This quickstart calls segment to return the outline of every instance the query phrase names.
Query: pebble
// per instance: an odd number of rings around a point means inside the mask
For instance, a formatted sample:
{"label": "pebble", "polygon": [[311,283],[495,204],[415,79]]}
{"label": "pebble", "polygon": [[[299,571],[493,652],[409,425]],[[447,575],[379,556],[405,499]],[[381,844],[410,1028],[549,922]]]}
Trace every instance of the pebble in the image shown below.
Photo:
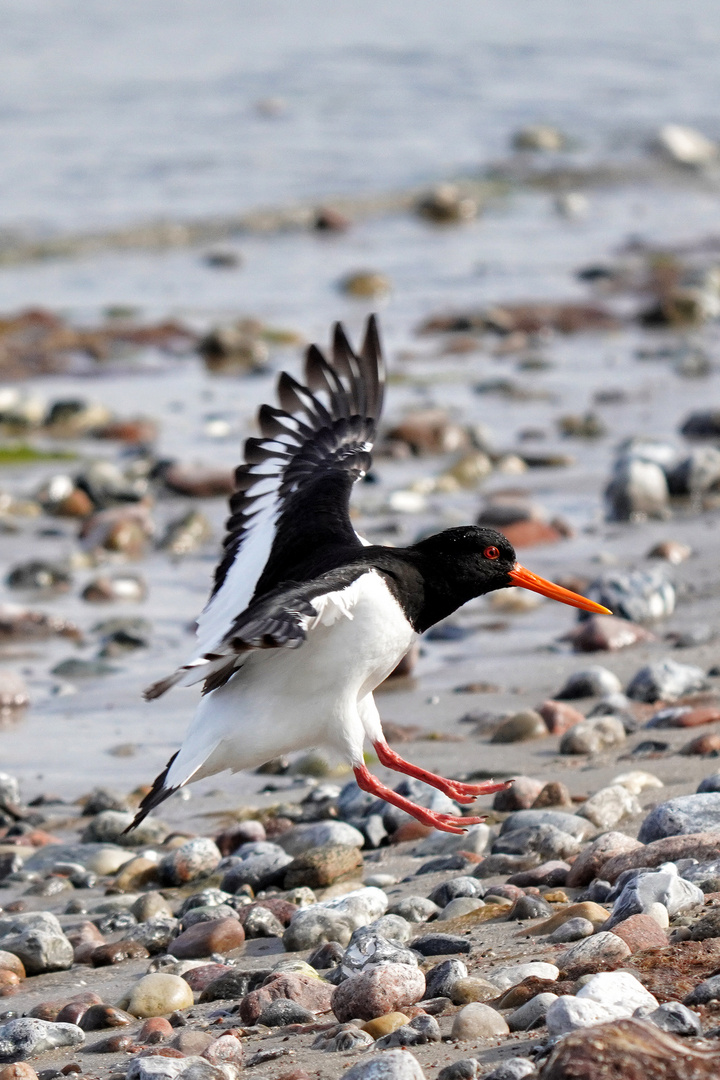
{"label": "pebble", "polygon": [[626,690],[626,694],[631,699],[650,703],[660,700],[671,702],[683,696],[706,688],[708,684],[703,670],[696,666],[681,664],[668,658],[648,665],[642,668],[633,676]]}
{"label": "pebble", "polygon": [[638,795],[642,792],[649,789],[659,789],[664,786],[661,780],[653,774],[642,770],[633,770],[633,771],[621,774],[613,779],[612,784],[624,786],[632,795]]}
{"label": "pebble", "polygon": [[[311,1012],[326,1012],[331,1006],[331,1001],[339,988],[334,988],[316,976],[312,977],[302,973],[286,972],[277,972],[259,988],[251,991],[244,996],[240,1004],[239,1013],[244,1024],[256,1024],[266,1008],[278,999],[285,999],[295,1002]],[[353,1013],[348,1018],[357,1018],[358,1013]],[[399,969],[405,965],[396,965]],[[352,978],[360,978],[365,976],[355,976]],[[347,986],[348,979],[342,986]]]}
{"label": "pebble", "polygon": [[576,917],[568,920],[553,931],[548,937],[548,943],[553,944],[570,943],[582,940],[589,937],[594,934],[595,928],[589,920],[580,917]]}
{"label": "pebble", "polygon": [[592,832],[592,826],[584,819],[572,814],[560,811],[542,809],[538,810],[527,810],[517,811],[508,816],[501,827],[501,836],[519,829],[532,828],[548,825],[563,833],[570,835],[582,841]]}
{"label": "pebble", "polygon": [[457,897],[448,904],[440,913],[437,918],[437,922],[449,921],[470,913],[480,908],[485,906],[484,901],[478,898],[466,897]]}
{"label": "pebble", "polygon": [[552,914],[552,910],[549,905],[539,896],[522,896],[514,904],[508,916],[508,920],[517,920],[522,921],[537,918],[547,918]]}
{"label": "pebble", "polygon": [[656,567],[650,569],[627,572],[615,570],[606,571],[588,588],[588,596],[607,607],[617,616],[632,623],[640,623],[657,620],[671,615],[674,611],[676,598],[674,587],[666,575],[664,568]]}
{"label": "pebble", "polygon": [[641,806],[625,786],[615,784],[601,789],[588,799],[578,810],[578,815],[586,818],[599,829],[606,831],[611,829],[625,817],[641,814]]}
{"label": "pebble", "polygon": [[665,864],[666,868],[654,872],[640,873],[625,884],[614,903],[611,915],[604,927],[608,930],[632,915],[645,913],[652,903],[662,903],[671,916],[703,903],[704,897],[702,890],[692,883],[680,877],[674,864]]}
{"label": "pebble", "polygon": [[168,827],[156,818],[147,818],[129,833],[124,832],[133,823],[134,815],[131,811],[106,810],[94,816],[83,832],[81,839],[83,844],[95,842],[104,843],[111,842],[126,847],[144,846],[163,842],[168,834]]}
{"label": "pebble", "polygon": [[421,896],[409,896],[400,901],[391,908],[391,913],[399,915],[409,923],[415,923],[424,922],[433,916],[439,915],[441,908],[431,900]]}
{"label": "pebble", "polygon": [[660,804],[653,809],[645,819],[638,834],[638,840],[644,844],[664,838],[681,834],[712,833],[720,833],[720,793],[713,792],[678,797]]}
{"label": "pebble", "polygon": [[310,1023],[314,1021],[315,1014],[295,1001],[283,998],[278,998],[265,1007],[257,1019],[257,1023],[270,1027],[277,1027],[295,1023]]}
{"label": "pebble", "polygon": [[521,855],[529,851],[537,853],[543,860],[552,859],[565,859],[578,854],[581,844],[577,838],[549,823],[513,830],[500,836],[492,845],[493,854]]}
{"label": "pebble", "polygon": [[307,850],[298,855],[285,869],[283,884],[285,889],[291,889],[300,886],[315,888],[327,887],[335,882],[357,876],[357,870],[363,866],[363,858],[358,846],[343,844],[333,844]]}
{"label": "pebble", "polygon": [[144,1021],[136,1036],[136,1041],[142,1045],[153,1045],[164,1042],[171,1038],[174,1034],[174,1030],[168,1020],[162,1017],[152,1017]]}
{"label": "pebble", "polygon": [[245,942],[245,931],[236,917],[197,922],[185,930],[170,944],[168,952],[179,959],[193,959],[205,957],[215,953],[223,954],[240,947]]}
{"label": "pebble", "polygon": [[561,689],[554,697],[558,700],[570,700],[615,693],[621,689],[621,683],[617,676],[606,668],[598,665],[593,666],[574,672],[567,680]]}
{"label": "pebble", "polygon": [[608,508],[608,520],[613,521],[641,521],[649,517],[663,520],[669,517],[669,490],[665,473],[659,465],[651,461],[645,461],[632,457],[622,457],[614,466],[612,477],[605,490],[605,498]]}
{"label": "pebble", "polygon": [[640,642],[650,642],[655,640],[654,635],[644,628],[627,619],[611,615],[596,615],[579,624],[578,628],[566,635],[575,652],[618,651],[632,646]]}
{"label": "pebble", "polygon": [[508,879],[508,884],[523,888],[541,886],[557,886],[565,884],[571,868],[570,864],[561,860],[549,860],[534,868],[511,875]]}
{"label": "pebble", "polygon": [[[513,1057],[506,1060],[490,1073],[486,1075],[485,1080],[522,1080],[536,1076],[536,1071],[534,1063],[527,1058],[521,1057]],[[438,1080],[441,1080],[442,1074],[439,1074]]]}
{"label": "pebble", "polygon": [[211,873],[217,866],[221,859],[221,854],[214,841],[201,837],[195,837],[161,859],[157,868],[158,879],[163,886],[180,886],[196,880]]}
{"label": "pebble", "polygon": [[539,961],[534,961],[518,965],[495,968],[488,976],[488,980],[494,984],[501,991],[505,991],[531,977],[555,981],[559,975],[559,968],[550,963]]}
{"label": "pebble", "polygon": [[695,129],[688,126],[671,123],[667,123],[660,128],[656,137],[657,145],[661,152],[676,164],[692,168],[702,168],[714,162],[718,155],[718,148],[717,144]]}
{"label": "pebble", "polygon": [[533,710],[523,710],[513,715],[501,723],[494,733],[490,741],[494,744],[505,744],[519,742],[546,736],[548,732],[544,719],[539,713]]}
{"label": "pebble", "polygon": [[606,1023],[601,1029],[579,1030],[569,1033],[557,1044],[543,1068],[543,1080],[612,1080],[624,1076],[647,1076],[650,1061],[654,1075],[662,1076],[663,1080],[714,1080],[720,1068],[720,1053],[713,1048],[693,1049],[681,1040],[641,1020],[623,1019],[613,1023]]}
{"label": "pebble", "polygon": [[411,944],[411,948],[425,956],[446,955],[452,953],[469,953],[471,944],[467,937],[443,933],[430,933],[414,939]]}
{"label": "pebble", "polygon": [[358,829],[345,822],[331,820],[299,825],[282,834],[278,839],[278,843],[289,855],[296,856],[313,848],[320,848],[331,845],[335,846],[340,845],[350,847],[362,848],[364,844],[364,836]]}
{"label": "pebble", "polygon": [[451,997],[453,988],[459,979],[465,979],[468,974],[467,967],[463,961],[451,957],[426,972],[426,983],[425,996],[429,998],[442,997]]}
{"label": "pebble", "polygon": [[18,1062],[58,1047],[73,1047],[81,1045],[85,1040],[84,1032],[74,1024],[54,1023],[35,1018],[21,1017],[10,1021],[0,1026],[0,1063],[9,1063]]}
{"label": "pebble", "polygon": [[658,1008],[643,1015],[644,1010],[640,1010],[636,1015],[648,1021],[665,1032],[675,1035],[687,1037],[702,1037],[703,1031],[699,1016],[680,1002],[675,1001],[661,1004]]}
{"label": "pebble", "polygon": [[581,1027],[586,1027],[630,1016],[640,1007],[657,1008],[659,1003],[645,988],[634,975],[627,972],[615,971],[596,974],[578,991],[576,997],[566,996],[560,997],[549,1008],[545,1019],[550,1035],[561,1035]]}
{"label": "pebble", "polygon": [[399,1049],[385,1052],[375,1056],[364,1058],[343,1073],[343,1080],[425,1080],[425,1075],[417,1059],[409,1052]]}
{"label": "pebble", "polygon": [[456,1041],[464,1041],[485,1038],[494,1038],[508,1034],[510,1029],[506,1021],[501,1014],[487,1004],[475,1001],[464,1006],[454,1017],[451,1032],[451,1040]]}
{"label": "pebble", "polygon": [[408,1023],[410,1018],[406,1014],[396,1011],[366,1022],[362,1024],[362,1029],[368,1033],[374,1041],[389,1034]]}
{"label": "pebble", "polygon": [[549,992],[538,994],[506,1017],[510,1032],[528,1030],[542,1024],[551,1004],[558,999],[556,994]]}
{"label": "pebble", "polygon": [[354,931],[350,942],[341,959],[340,964],[343,976],[348,976],[363,970],[370,965],[384,962],[409,964],[411,966],[417,966],[416,953],[382,937],[365,926]]}
{"label": "pebble", "polygon": [[593,754],[622,745],[626,740],[626,732],[623,723],[618,717],[611,715],[603,715],[578,723],[563,735],[559,748],[559,752],[566,755],[581,754]]}
{"label": "pebble", "polygon": [[473,1002],[488,1002],[498,997],[498,989],[496,985],[488,980],[477,976],[468,976],[457,979],[453,984],[449,996],[454,1005],[463,1005]]}
{"label": "pebble", "polygon": [[573,807],[573,801],[567,786],[560,781],[550,781],[545,784],[532,804],[532,809],[539,809],[548,807]]}
{"label": "pebble", "polygon": [[[633,954],[645,949],[662,948],[668,944],[667,935],[660,927],[654,917],[648,913],[631,915],[613,926],[613,933],[626,943]],[[663,909],[667,912],[663,904]]]}
{"label": "pebble", "polygon": [[162,972],[145,975],[132,989],[127,1009],[132,1015],[143,1018],[169,1015],[175,1011],[191,1007],[194,1002],[193,993],[186,981],[178,976]]}
{"label": "pebble", "polygon": [[[557,735],[562,735],[577,723],[584,720],[583,714],[571,706],[561,701],[549,699],[540,706],[538,711],[544,720],[549,733]],[[542,788],[536,794],[537,798]],[[540,784],[539,780],[533,783]]]}
{"label": "pebble", "polygon": [[641,867],[654,868],[664,863],[675,862],[682,859],[694,859],[704,862],[717,858],[717,832],[705,832],[696,834],[692,833],[670,836],[644,844],[637,842],[627,846],[626,850],[608,858],[597,870],[595,876],[614,882],[625,871]]}
{"label": "pebble", "polygon": [[392,1011],[400,1011],[405,1006],[412,1005],[421,1000],[425,992],[425,977],[419,969],[403,964],[386,963],[372,966],[361,973],[352,976],[335,988],[332,995],[332,1009],[340,1023],[355,1018],[369,1020]]}
{"label": "pebble", "polygon": [[[55,971],[67,970],[72,966],[74,957],[73,947],[58,925],[51,915],[45,926],[29,926],[16,935],[3,936],[2,943],[4,950],[15,954],[23,965],[27,974],[32,975]],[[56,925],[51,924],[51,919]]]}

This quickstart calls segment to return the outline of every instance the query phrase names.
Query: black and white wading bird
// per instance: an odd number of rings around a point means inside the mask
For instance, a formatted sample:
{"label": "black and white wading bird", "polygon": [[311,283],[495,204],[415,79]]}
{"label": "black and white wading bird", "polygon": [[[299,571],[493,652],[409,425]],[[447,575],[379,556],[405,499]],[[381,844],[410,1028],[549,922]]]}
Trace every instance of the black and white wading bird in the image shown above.
{"label": "black and white wading bird", "polygon": [[519,565],[510,542],[496,530],[471,526],[449,529],[404,549],[370,545],[356,534],[349,516],[350,489],[368,472],[383,400],[384,368],[376,320],[370,317],[361,351],[354,353],[340,324],[335,326],[331,361],[312,345],[305,358],[305,386],[284,372],[278,380],[279,409],[265,404],[259,411],[260,438],[247,439],[244,462],[237,470],[224,548],[209,601],[199,618],[196,653],[189,662],[145,691],[149,700],[174,687],[203,683],[203,695],[182,745],[143,800],[134,824],[180,787],[213,774],[255,767],[281,754],[322,745],[335,749],[351,763],[358,785],[434,828],[456,833],[483,819],[431,812],[392,791],[369,772],[362,757],[366,737],[384,766],[428,783],[463,805],[505,787],[506,783],[465,783],[437,776],[402,759],[385,740],[372,692],[398,664],[415,637],[473,598],[508,586],[520,586],[587,611],[606,611],[599,605],[538,577]]}

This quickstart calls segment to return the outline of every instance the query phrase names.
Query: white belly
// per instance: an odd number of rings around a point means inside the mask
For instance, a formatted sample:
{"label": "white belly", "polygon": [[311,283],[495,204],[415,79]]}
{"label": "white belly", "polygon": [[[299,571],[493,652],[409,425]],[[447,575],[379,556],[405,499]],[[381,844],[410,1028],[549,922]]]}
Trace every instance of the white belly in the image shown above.
{"label": "white belly", "polygon": [[233,771],[256,766],[282,753],[325,744],[345,753],[361,727],[357,704],[390,673],[408,649],[415,636],[400,607],[379,575],[371,570],[342,592],[314,603],[320,612],[300,648],[259,650],[250,654],[237,674],[224,685],[202,699],[181,750],[167,780],[172,785],[228,769]]}

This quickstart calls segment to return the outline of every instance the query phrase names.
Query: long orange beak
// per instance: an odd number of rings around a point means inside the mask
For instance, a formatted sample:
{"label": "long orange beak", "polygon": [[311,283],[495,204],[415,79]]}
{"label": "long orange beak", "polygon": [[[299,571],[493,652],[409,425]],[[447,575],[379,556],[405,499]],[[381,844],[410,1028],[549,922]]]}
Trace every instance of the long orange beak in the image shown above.
{"label": "long orange beak", "polygon": [[611,614],[610,610],[605,607],[540,577],[534,574],[518,563],[513,568],[508,574],[513,584],[538,593],[571,606],[594,613]]}

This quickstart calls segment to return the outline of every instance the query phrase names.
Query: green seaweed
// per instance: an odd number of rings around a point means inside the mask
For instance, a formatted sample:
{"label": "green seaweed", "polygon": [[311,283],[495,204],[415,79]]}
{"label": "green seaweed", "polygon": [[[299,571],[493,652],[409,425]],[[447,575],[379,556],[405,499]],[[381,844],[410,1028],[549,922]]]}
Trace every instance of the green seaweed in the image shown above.
{"label": "green seaweed", "polygon": [[53,461],[65,461],[74,460],[78,457],[74,452],[65,450],[42,449],[27,443],[10,442],[12,443],[0,443],[0,467],[22,465]]}

